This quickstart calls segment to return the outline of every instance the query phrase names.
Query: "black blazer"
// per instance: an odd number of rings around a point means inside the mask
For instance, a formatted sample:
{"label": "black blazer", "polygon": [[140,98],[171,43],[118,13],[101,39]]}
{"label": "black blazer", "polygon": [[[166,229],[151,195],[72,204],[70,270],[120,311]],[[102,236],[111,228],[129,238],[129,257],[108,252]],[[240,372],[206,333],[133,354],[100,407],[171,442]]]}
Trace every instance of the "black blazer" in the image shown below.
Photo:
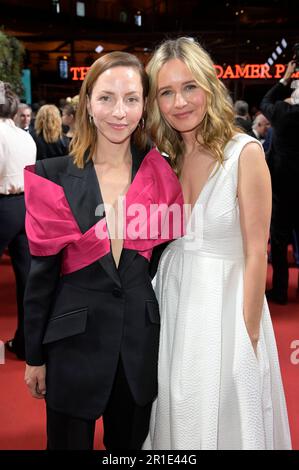
{"label": "black blazer", "polygon": [[299,147],[298,143],[299,127],[299,105],[291,105],[283,100],[291,95],[290,87],[278,83],[267,92],[262,101],[260,107],[263,113],[271,123],[272,127],[272,137],[271,146],[267,156],[267,160],[271,174],[274,201],[290,204],[293,202],[293,198],[299,196]]}
{"label": "black blazer", "polygon": [[252,123],[249,119],[245,119],[241,117],[235,117],[235,125],[242,129],[245,132],[249,135],[252,136]]}
{"label": "black blazer", "polygon": [[[157,368],[160,321],[158,304],[153,290],[149,273],[149,262],[136,251],[123,249],[118,269],[110,253],[91,265],[70,274],[60,276],[61,254],[44,257],[33,257],[25,297],[25,334],[27,363],[31,365],[41,365],[46,362],[47,403],[53,409],[74,416],[90,419],[98,418],[104,411],[112,386],[118,362],[121,357],[129,385],[136,403],[142,406],[153,400],[157,392]],[[102,200],[93,162],[88,162],[83,169],[77,169],[70,157],[61,157],[37,162],[36,173],[63,187],[68,202],[83,234],[99,220],[95,215],[95,208]],[[133,179],[138,169],[143,157],[135,153],[133,157]]]}
{"label": "black blazer", "polygon": [[70,141],[69,138],[64,135],[55,142],[51,143],[47,143],[44,139],[42,134],[36,134],[32,137],[34,137],[36,144],[37,148],[37,152],[36,159],[39,160],[56,157],[61,156],[67,156],[69,152],[69,145]]}

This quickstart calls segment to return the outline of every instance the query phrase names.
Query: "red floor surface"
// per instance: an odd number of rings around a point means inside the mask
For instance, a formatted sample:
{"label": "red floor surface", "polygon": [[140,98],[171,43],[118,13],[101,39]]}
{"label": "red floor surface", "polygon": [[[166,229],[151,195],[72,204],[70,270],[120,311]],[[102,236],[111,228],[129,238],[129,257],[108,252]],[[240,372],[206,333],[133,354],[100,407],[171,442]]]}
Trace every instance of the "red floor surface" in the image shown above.
{"label": "red floor surface", "polygon": [[[17,360],[12,354],[6,353],[5,363],[0,365],[0,450],[45,449],[46,445],[44,401],[31,398],[23,381],[24,371],[24,362]],[[294,267],[290,272],[290,303],[286,306],[278,306],[270,303],[270,306],[277,342],[288,408],[293,445],[293,449],[299,450],[299,296],[297,292],[297,271]],[[0,340],[4,342],[13,336],[16,323],[16,313],[13,272],[8,258],[3,258],[0,267]],[[102,438],[102,422],[98,421],[94,443],[96,449],[103,449]],[[291,347],[292,343],[297,340],[296,350]],[[268,278],[269,277],[271,268],[269,268]],[[293,352],[293,361],[290,359]]]}

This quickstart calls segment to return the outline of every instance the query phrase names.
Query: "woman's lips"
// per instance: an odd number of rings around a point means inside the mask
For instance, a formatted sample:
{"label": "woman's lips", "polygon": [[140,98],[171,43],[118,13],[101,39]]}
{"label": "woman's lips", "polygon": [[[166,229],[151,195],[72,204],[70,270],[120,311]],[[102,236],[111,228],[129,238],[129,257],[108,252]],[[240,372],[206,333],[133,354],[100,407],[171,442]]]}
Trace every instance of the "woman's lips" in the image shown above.
{"label": "woman's lips", "polygon": [[111,126],[113,129],[118,130],[122,130],[126,128],[127,128],[127,124],[120,124],[112,123],[108,123],[110,127]]}
{"label": "woman's lips", "polygon": [[187,117],[193,112],[191,111],[186,111],[188,112],[178,113],[174,114],[174,117],[178,119],[182,119]]}

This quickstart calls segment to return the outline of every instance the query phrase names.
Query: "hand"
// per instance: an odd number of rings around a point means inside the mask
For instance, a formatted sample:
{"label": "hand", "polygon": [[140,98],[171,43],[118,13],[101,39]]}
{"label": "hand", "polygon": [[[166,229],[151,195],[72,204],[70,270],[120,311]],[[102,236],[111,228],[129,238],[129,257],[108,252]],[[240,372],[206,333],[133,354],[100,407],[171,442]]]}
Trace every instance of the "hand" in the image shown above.
{"label": "hand", "polygon": [[291,60],[288,64],[283,79],[288,80],[290,79],[295,70],[296,66],[296,62],[295,60]]}
{"label": "hand", "polygon": [[38,366],[31,366],[26,363],[25,375],[24,379],[26,384],[28,387],[30,392],[33,397],[39,399],[44,398],[46,391],[45,379],[46,377],[46,365]]}
{"label": "hand", "polygon": [[251,343],[256,357],[257,357],[257,352],[258,340],[254,339],[251,339]]}
{"label": "hand", "polygon": [[248,324],[246,324],[246,328],[255,354],[257,358],[257,348],[259,340],[259,335],[260,333],[255,326],[250,328]]}

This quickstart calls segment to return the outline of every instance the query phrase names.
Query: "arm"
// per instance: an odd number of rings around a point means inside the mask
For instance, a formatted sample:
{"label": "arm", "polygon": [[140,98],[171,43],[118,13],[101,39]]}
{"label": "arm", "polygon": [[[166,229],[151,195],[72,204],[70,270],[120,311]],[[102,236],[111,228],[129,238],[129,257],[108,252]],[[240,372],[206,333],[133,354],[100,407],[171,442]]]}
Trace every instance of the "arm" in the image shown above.
{"label": "arm", "polygon": [[60,253],[58,255],[39,257],[34,256],[31,261],[31,265],[24,298],[25,324],[26,358],[27,364],[37,366],[44,364],[44,360],[42,348],[42,342],[48,318],[53,301],[53,297],[59,281],[61,264],[61,258]]}
{"label": "arm", "polygon": [[[32,256],[30,272],[28,277],[24,299],[24,318],[25,338],[26,360],[27,363],[25,375],[25,381],[29,388],[32,395],[36,398],[43,398],[45,391],[45,369],[42,342],[55,291],[59,282],[61,265],[61,252],[56,255],[48,256]],[[36,166],[36,171],[41,177],[46,174],[40,161]]]}
{"label": "arm", "polygon": [[244,318],[248,333],[255,351],[259,337],[259,332],[265,288],[267,265],[267,247],[271,214],[271,189],[270,176],[263,152],[259,145],[254,143],[249,143],[241,152],[239,164],[239,174],[238,193],[240,212],[241,229],[243,238],[245,257],[244,298]]}
{"label": "arm", "polygon": [[271,123],[275,117],[276,111],[276,105],[275,107],[277,101],[283,101],[290,96],[290,89],[288,85],[291,77],[295,69],[296,65],[295,61],[290,61],[288,65],[285,73],[283,79],[282,79],[284,83],[279,82],[272,87],[266,94],[262,100],[261,105],[260,103],[260,108],[263,114],[269,119]]}
{"label": "arm", "polygon": [[45,380],[46,372],[44,361],[42,346],[42,342],[47,321],[53,300],[53,296],[58,284],[60,273],[60,254],[52,256],[44,257],[32,257],[29,277],[27,282],[24,300],[24,322],[25,332],[26,360],[25,381],[33,397],[38,398],[42,398],[46,392]]}

